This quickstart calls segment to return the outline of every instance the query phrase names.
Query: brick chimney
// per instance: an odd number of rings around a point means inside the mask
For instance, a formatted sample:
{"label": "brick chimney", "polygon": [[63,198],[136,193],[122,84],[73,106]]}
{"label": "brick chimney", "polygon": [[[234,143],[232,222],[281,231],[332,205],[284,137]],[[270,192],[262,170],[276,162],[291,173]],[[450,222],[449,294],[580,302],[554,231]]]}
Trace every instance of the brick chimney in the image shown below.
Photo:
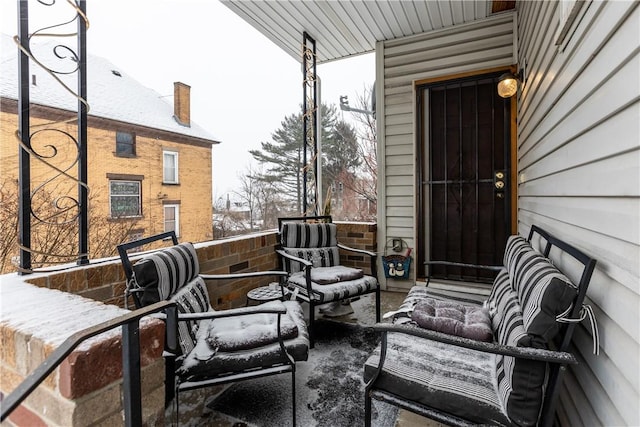
{"label": "brick chimney", "polygon": [[190,86],[187,85],[181,82],[174,82],[174,117],[179,124],[185,126],[190,127]]}

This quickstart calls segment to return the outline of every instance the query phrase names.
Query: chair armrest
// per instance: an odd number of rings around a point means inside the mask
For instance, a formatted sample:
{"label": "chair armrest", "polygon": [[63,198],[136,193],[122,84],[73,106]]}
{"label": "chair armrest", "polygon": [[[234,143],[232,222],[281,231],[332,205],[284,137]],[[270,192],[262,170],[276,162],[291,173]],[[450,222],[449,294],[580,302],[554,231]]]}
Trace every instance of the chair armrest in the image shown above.
{"label": "chair armrest", "polygon": [[289,272],[283,271],[278,271],[275,270],[271,271],[263,271],[242,273],[224,274],[199,274],[205,280],[223,280],[245,278],[253,277],[274,276],[287,277]]}
{"label": "chair armrest", "polygon": [[519,358],[562,364],[578,364],[577,359],[571,353],[541,349],[524,347],[516,347],[487,342],[483,342],[447,334],[413,326],[390,324],[391,323],[377,323],[371,327],[377,331],[385,333],[402,333],[421,338],[431,340],[478,351],[497,354]]}
{"label": "chair armrest", "polygon": [[505,267],[501,266],[481,265],[462,263],[446,261],[425,261],[424,264],[428,266],[429,265],[441,265],[459,267],[467,267],[471,268],[484,269],[494,271],[499,271]]}
{"label": "chair armrest", "polygon": [[376,253],[371,251],[349,247],[339,243],[338,244],[337,246],[341,249],[352,252],[367,255],[371,257],[375,257]]}
{"label": "chair armrest", "polygon": [[[187,321],[233,317],[255,314],[284,314],[287,312],[286,308],[281,301],[275,301],[270,307],[265,308],[260,305],[222,310],[194,313],[178,313],[178,321]],[[166,318],[165,314],[160,314],[158,318]]]}
{"label": "chair armrest", "polygon": [[297,262],[301,264],[306,268],[312,267],[313,264],[309,261],[303,259],[290,254],[289,254],[283,250],[279,249],[276,249],[276,253],[277,253],[281,256],[295,262]]}

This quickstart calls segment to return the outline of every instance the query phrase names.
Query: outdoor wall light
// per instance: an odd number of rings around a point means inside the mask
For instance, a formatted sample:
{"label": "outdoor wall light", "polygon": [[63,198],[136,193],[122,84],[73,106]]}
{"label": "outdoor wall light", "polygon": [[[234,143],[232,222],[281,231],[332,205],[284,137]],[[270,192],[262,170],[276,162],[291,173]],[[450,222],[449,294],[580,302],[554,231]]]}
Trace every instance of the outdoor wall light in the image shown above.
{"label": "outdoor wall light", "polygon": [[517,93],[518,86],[518,82],[523,82],[524,80],[523,76],[524,72],[522,71],[514,75],[514,74],[510,72],[505,73],[500,76],[498,80],[497,88],[499,96],[505,98],[509,98]]}

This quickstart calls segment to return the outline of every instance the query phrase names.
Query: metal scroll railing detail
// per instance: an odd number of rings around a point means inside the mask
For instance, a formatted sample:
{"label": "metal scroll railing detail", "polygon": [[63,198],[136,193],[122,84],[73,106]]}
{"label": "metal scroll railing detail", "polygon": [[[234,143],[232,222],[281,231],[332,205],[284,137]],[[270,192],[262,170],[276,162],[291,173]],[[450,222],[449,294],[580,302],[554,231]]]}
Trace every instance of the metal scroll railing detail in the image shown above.
{"label": "metal scroll railing detail", "polygon": [[[20,250],[19,272],[23,274],[32,272],[35,265],[67,263],[74,260],[79,264],[88,264],[88,222],[87,123],[88,105],[86,84],[87,76],[86,31],[89,25],[87,17],[85,0],[66,0],[73,18],[29,32],[29,0],[18,0],[19,34],[13,38],[18,48],[19,61],[18,130],[16,134],[19,146],[19,177],[18,242]],[[31,121],[30,78],[30,67],[32,63],[43,70],[73,99],[77,100],[77,115],[51,121],[43,121],[36,124]],[[53,8],[57,0],[38,0],[38,9]],[[76,38],[76,46],[71,46],[60,42],[61,38]],[[54,13],[43,12],[44,16],[57,16],[60,11],[59,6]],[[72,74],[76,76],[76,90],[70,83]],[[46,43],[36,45],[35,40],[45,39]],[[77,245],[67,243],[77,239]],[[77,29],[69,31],[75,24]]]}
{"label": "metal scroll railing detail", "polygon": [[318,156],[317,123],[318,110],[317,97],[316,48],[316,41],[304,31],[302,52],[303,62],[303,164],[303,196],[302,213],[305,215],[318,215],[318,189],[320,185],[318,181],[319,160]]}

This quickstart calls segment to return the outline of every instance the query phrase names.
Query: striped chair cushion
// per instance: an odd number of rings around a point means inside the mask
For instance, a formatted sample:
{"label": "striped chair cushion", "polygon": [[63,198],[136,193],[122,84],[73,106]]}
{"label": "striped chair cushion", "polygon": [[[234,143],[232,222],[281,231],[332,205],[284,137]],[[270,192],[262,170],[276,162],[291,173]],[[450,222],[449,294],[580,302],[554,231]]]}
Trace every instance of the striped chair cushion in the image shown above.
{"label": "striped chair cushion", "polygon": [[[176,302],[178,313],[198,313],[202,312],[213,311],[211,307],[207,289],[203,279],[199,275],[184,286],[174,295],[169,300]],[[209,322],[206,318],[205,320],[183,321],[178,321],[178,337],[180,346],[183,354],[188,354],[194,348],[199,329]]]}
{"label": "striped chair cushion", "polygon": [[[311,262],[314,267],[332,267],[340,264],[339,251],[337,245],[332,247],[310,248],[292,248],[286,247],[282,249],[287,253]],[[285,270],[294,273],[302,270],[302,266],[300,263],[285,259]]]}
{"label": "striped chair cushion", "polygon": [[[495,358],[493,354],[474,351],[433,341],[421,340],[407,335],[391,333],[388,338],[387,355],[382,373],[376,381],[376,388],[383,389],[409,401],[414,401],[435,409],[461,415],[480,424],[497,425],[511,425],[503,409],[495,387]],[[369,381],[375,372],[380,356],[379,346],[365,363],[364,376],[365,382]]]}
{"label": "striped chair cushion", "polygon": [[320,248],[337,246],[337,228],[336,224],[330,223],[302,223],[286,222],[282,224],[281,237],[281,244],[283,247],[296,248]]}
{"label": "striped chair cushion", "polygon": [[191,243],[183,243],[153,253],[136,262],[133,266],[134,279],[137,285],[143,289],[141,300],[143,306],[168,299],[199,274],[199,266],[196,251]]}
{"label": "striped chair cushion", "polygon": [[[183,380],[192,380],[205,379],[216,373],[229,372],[238,372],[249,369],[253,369],[285,362],[279,343],[271,343],[260,347],[238,351],[223,351],[211,347],[209,336],[211,328],[201,325],[197,336],[196,347],[186,355],[182,364],[177,372]],[[284,340],[286,351],[295,361],[304,361],[308,359],[309,338],[303,310],[299,303],[294,301],[282,301],[287,311],[286,315],[298,329],[295,337]]]}
{"label": "striped chair cushion", "polygon": [[[372,276],[365,275],[358,279],[348,281],[344,281],[328,284],[319,284],[312,281],[311,283],[313,295],[312,298],[320,302],[330,302],[362,294],[363,293],[374,290],[379,286],[378,281]],[[307,291],[306,280],[303,272],[296,272],[291,275],[288,280],[288,284],[296,286],[302,295],[307,295]]]}

